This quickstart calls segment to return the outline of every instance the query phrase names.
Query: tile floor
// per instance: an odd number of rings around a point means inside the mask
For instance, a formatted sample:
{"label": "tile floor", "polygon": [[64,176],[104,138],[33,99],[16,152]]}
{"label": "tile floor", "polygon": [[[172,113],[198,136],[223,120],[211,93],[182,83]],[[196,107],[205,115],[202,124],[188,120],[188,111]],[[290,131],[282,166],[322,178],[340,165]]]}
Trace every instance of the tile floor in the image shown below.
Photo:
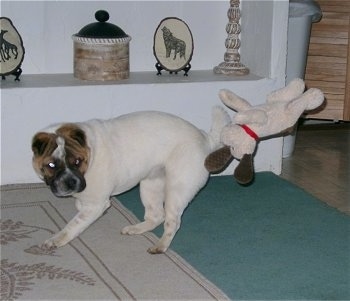
{"label": "tile floor", "polygon": [[343,212],[350,214],[350,123],[345,122],[337,124],[321,124],[303,125],[298,127],[293,155],[283,160],[281,177],[301,187],[321,200]]}

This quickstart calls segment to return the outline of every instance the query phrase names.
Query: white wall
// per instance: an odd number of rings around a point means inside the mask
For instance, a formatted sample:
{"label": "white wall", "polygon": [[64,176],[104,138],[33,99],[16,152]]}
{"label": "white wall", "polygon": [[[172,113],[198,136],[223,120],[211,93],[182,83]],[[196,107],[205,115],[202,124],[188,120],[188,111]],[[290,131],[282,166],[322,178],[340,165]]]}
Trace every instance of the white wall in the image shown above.
{"label": "white wall", "polygon": [[[49,124],[64,121],[80,121],[93,118],[108,118],[128,112],[151,109],[170,112],[185,118],[204,130],[210,129],[210,115],[211,107],[221,103],[216,94],[220,88],[229,88],[255,104],[263,103],[267,93],[283,86],[285,82],[286,42],[287,25],[284,17],[288,16],[288,7],[286,0],[262,1],[244,0],[242,14],[242,61],[255,73],[261,76],[235,77],[216,76],[211,72],[212,68],[222,62],[225,50],[224,43],[226,36],[227,12],[229,1],[88,1],[84,3],[67,1],[1,1],[1,15],[11,19],[23,38],[26,51],[21,82],[15,84],[10,76],[1,83],[1,184],[32,182],[39,181],[31,167],[30,141],[34,133]],[[110,21],[117,24],[133,37],[130,45],[131,79],[119,83],[88,84],[72,78],[73,43],[70,36],[88,23],[92,22],[94,13],[97,9],[107,9],[110,14]],[[171,76],[165,74],[160,77],[155,77],[154,60],[152,49],[154,31],[161,19],[168,16],[175,16],[185,20],[193,32],[195,49],[192,63],[193,69],[185,79],[182,74]],[[275,138],[260,143],[255,160],[256,171],[269,170],[280,174],[282,154],[282,138]],[[231,173],[236,163],[234,162],[226,173]],[[263,22],[262,11],[268,20]],[[134,80],[146,76],[147,80]],[[56,80],[63,83],[56,83],[49,82]],[[52,77],[55,73],[59,77]],[[49,74],[48,79],[44,75]]]}
{"label": "white wall", "polygon": [[287,42],[288,12],[289,8],[289,0],[242,0],[241,5],[242,14],[241,21],[242,26],[241,43],[241,61],[249,67],[251,72],[260,76],[280,79],[284,83],[286,70]]}
{"label": "white wall", "polygon": [[210,69],[221,61],[225,50],[224,41],[226,37],[225,27],[227,22],[227,10],[229,6],[228,1],[217,1],[5,1],[1,1],[2,15],[11,19],[22,37],[26,51],[25,59],[23,65],[23,72],[28,74],[47,73],[73,73],[73,43],[71,36],[79,31],[83,26],[96,21],[94,15],[97,10],[101,9],[108,10],[110,17],[109,22],[116,24],[132,37],[130,44],[130,71],[148,71],[155,70],[154,66],[156,62],[153,52],[153,36],[158,25],[164,17],[175,16],[186,22],[191,30],[194,41],[194,53],[192,61],[192,68],[197,70]]}

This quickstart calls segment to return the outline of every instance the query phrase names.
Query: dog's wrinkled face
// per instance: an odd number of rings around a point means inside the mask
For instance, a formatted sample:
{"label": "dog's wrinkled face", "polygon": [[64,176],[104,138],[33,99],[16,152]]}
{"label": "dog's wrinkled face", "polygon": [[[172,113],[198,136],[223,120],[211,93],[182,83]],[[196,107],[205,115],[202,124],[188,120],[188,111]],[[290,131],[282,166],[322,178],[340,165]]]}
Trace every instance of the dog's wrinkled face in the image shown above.
{"label": "dog's wrinkled face", "polygon": [[44,180],[54,194],[59,197],[65,197],[83,191],[86,186],[84,175],[88,167],[89,157],[90,152],[86,140],[86,136],[83,130],[73,124],[65,124],[56,130],[55,133],[41,132],[37,133],[33,138],[32,142],[33,160],[33,166],[36,172],[42,180]]}

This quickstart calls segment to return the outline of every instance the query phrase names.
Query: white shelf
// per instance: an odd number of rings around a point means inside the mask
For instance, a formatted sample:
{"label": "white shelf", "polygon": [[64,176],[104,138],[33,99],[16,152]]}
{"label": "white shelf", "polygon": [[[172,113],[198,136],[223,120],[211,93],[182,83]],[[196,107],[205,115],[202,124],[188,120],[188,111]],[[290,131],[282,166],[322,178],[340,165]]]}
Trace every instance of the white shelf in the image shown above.
{"label": "white shelf", "polygon": [[188,76],[184,76],[182,71],[177,74],[169,74],[169,72],[163,71],[161,75],[156,75],[157,71],[134,72],[130,72],[130,76],[129,79],[114,81],[89,81],[77,79],[71,74],[22,74],[19,81],[15,81],[13,76],[7,76],[6,79],[1,81],[1,88],[4,89],[31,88],[44,88],[65,87],[106,85],[129,85],[152,84],[175,84],[198,83],[221,82],[244,81],[255,81],[263,78],[250,74],[243,76],[229,76],[214,74],[212,70],[199,70],[189,71]]}

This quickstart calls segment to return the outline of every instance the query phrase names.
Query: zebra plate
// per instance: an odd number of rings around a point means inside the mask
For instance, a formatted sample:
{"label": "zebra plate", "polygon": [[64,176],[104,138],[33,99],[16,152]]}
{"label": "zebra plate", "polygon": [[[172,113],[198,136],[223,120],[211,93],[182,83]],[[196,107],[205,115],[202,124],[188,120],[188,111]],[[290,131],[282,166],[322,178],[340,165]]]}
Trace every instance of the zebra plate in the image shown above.
{"label": "zebra plate", "polygon": [[0,38],[0,75],[3,76],[11,74],[16,72],[20,67],[22,63],[24,56],[25,50],[24,50],[22,38],[16,29],[11,20],[5,17],[0,17],[0,27],[1,31]]}

